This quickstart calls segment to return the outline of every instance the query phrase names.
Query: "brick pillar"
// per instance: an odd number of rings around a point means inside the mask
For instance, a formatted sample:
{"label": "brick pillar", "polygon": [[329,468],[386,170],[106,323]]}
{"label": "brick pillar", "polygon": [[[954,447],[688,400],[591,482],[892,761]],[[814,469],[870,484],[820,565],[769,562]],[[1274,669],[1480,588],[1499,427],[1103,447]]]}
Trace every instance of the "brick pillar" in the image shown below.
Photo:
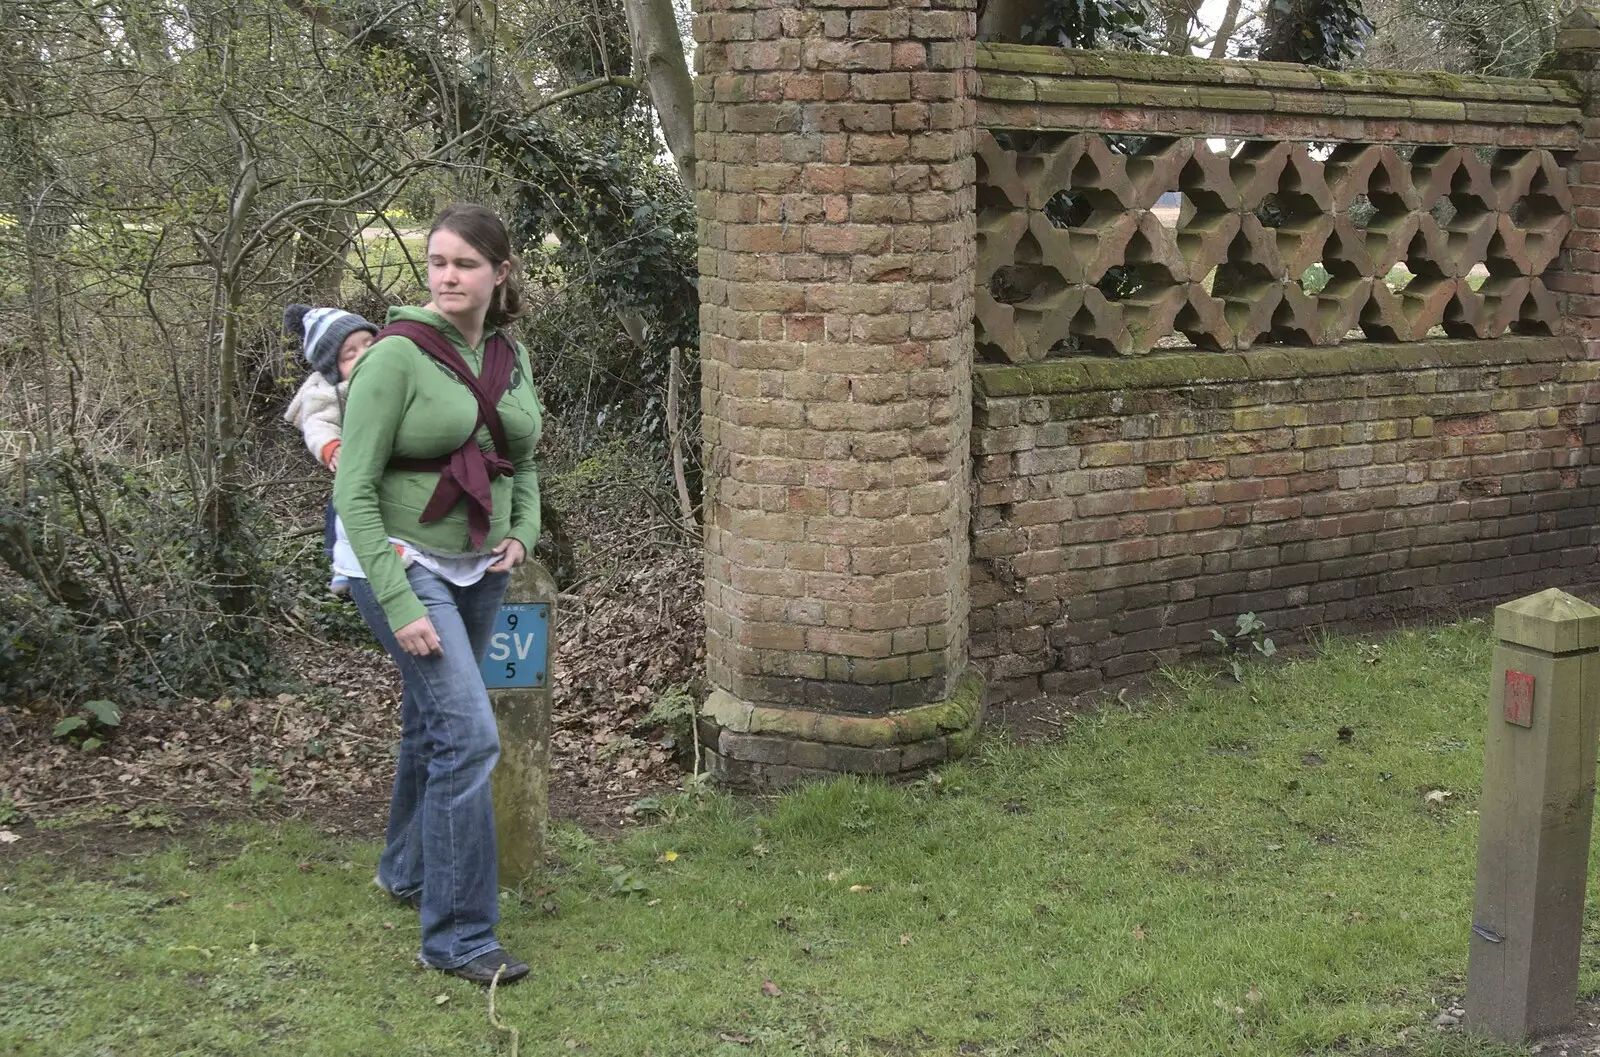
{"label": "brick pillar", "polygon": [[707,671],[714,689],[702,721],[714,776],[731,783],[772,785],[826,772],[898,773],[964,751],[980,719],[981,683],[967,670],[967,540],[974,235],[974,0],[696,0],[696,108],[706,512]]}
{"label": "brick pillar", "polygon": [[1565,19],[1557,33],[1556,50],[1547,56],[1538,74],[1566,79],[1585,94],[1583,135],[1580,148],[1568,163],[1568,180],[1573,208],[1573,228],[1557,261],[1543,279],[1551,292],[1561,299],[1566,331],[1583,339],[1589,359],[1600,358],[1600,4],[1580,3]]}

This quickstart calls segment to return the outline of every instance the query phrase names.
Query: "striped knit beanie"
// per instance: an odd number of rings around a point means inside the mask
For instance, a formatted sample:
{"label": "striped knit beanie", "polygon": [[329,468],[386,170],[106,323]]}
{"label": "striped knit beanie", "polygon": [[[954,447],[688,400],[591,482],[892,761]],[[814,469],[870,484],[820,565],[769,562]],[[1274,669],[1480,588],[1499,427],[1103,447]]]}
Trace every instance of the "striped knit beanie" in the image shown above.
{"label": "striped knit beanie", "polygon": [[315,307],[298,303],[285,306],[283,316],[285,328],[303,342],[305,357],[312,369],[322,374],[331,384],[336,385],[340,382],[338,359],[340,350],[347,337],[356,332],[364,330],[377,335],[379,328],[360,315],[331,307]]}

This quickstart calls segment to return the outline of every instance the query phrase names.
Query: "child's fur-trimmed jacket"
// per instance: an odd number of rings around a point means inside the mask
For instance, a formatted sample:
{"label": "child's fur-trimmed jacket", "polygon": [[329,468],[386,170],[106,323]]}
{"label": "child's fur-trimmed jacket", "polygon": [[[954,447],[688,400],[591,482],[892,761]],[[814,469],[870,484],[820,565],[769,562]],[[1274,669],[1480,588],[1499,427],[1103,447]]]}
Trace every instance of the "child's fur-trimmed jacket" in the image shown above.
{"label": "child's fur-trimmed jacket", "polygon": [[311,372],[286,410],[284,420],[301,430],[308,450],[322,465],[327,466],[341,443],[343,409],[348,386],[348,381],[333,385],[319,372]]}

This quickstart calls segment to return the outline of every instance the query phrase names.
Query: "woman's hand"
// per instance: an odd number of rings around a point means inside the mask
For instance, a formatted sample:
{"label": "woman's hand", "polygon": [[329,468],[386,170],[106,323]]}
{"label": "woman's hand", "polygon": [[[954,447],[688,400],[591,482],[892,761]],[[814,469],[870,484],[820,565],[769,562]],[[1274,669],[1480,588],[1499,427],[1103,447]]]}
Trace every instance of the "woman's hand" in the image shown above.
{"label": "woman's hand", "polygon": [[436,631],[428,617],[422,617],[402,627],[394,633],[398,645],[407,653],[417,656],[428,656],[441,651],[441,643]]}
{"label": "woman's hand", "polygon": [[491,565],[488,571],[497,573],[509,571],[517,565],[521,564],[526,558],[526,549],[520,541],[508,536],[492,549],[492,553],[500,556],[500,560]]}

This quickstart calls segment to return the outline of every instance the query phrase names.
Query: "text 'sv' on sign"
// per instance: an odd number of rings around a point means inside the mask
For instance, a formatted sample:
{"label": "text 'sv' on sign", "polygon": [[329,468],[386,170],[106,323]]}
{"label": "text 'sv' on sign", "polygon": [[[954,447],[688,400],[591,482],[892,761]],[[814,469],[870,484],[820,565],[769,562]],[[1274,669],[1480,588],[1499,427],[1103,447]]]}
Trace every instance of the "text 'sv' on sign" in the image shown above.
{"label": "text 'sv' on sign", "polygon": [[1508,669],[1505,674],[1504,717],[1506,722],[1523,727],[1531,727],[1534,696],[1535,677],[1528,673]]}
{"label": "text 'sv' on sign", "polygon": [[549,658],[549,603],[507,603],[499,611],[486,655],[480,668],[487,689],[525,688],[544,688],[548,686]]}

